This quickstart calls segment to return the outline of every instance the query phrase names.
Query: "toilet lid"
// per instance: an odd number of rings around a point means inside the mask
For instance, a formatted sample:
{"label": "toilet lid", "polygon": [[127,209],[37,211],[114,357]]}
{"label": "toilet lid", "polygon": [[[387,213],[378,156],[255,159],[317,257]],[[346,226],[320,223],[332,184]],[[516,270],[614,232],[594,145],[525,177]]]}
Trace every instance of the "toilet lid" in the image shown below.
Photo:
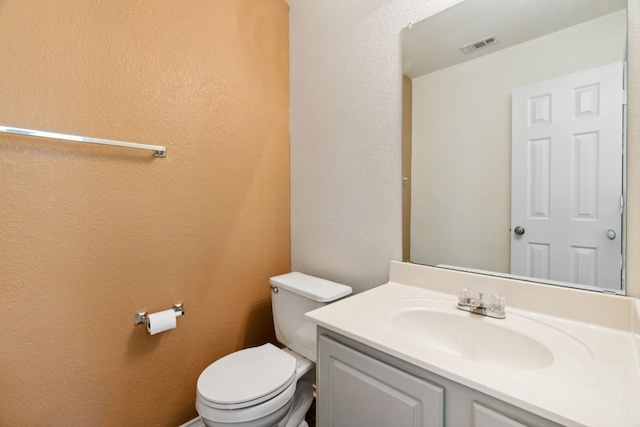
{"label": "toilet lid", "polygon": [[261,346],[241,350],[226,356],[209,365],[201,374],[197,383],[198,392],[201,397],[217,407],[227,407],[231,409],[249,406],[265,401],[278,394],[292,384],[295,379],[296,359],[270,343]]}

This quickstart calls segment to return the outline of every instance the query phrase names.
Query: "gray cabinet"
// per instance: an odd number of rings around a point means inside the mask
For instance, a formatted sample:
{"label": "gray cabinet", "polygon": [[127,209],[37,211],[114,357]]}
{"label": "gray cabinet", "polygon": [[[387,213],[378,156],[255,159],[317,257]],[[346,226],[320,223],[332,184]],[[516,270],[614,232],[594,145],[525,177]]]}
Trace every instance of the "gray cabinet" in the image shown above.
{"label": "gray cabinet", "polygon": [[317,427],[472,427],[556,427],[560,425],[406,362],[323,328],[319,328],[317,371]]}
{"label": "gray cabinet", "polygon": [[318,374],[318,388],[321,394],[317,401],[320,408],[319,425],[323,426],[340,427],[365,426],[370,427],[405,426],[426,427],[444,427],[444,387],[414,376],[330,339],[325,336],[320,336],[319,356],[321,361]]}
{"label": "gray cabinet", "polygon": [[496,410],[477,402],[473,402],[473,427],[527,427],[527,425],[519,422]]}

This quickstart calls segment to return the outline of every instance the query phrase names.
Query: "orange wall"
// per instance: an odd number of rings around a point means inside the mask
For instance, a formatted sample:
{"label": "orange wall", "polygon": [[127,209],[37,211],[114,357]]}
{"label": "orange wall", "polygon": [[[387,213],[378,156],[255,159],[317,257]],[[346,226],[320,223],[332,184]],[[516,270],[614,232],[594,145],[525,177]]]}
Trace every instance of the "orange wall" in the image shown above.
{"label": "orange wall", "polygon": [[[194,407],[197,376],[208,364],[233,350],[274,340],[268,278],[290,270],[288,87],[288,7],[284,0],[194,0],[187,2],[111,0],[67,0],[63,1],[7,0],[0,1],[0,124],[168,146],[168,158],[156,160],[150,152],[4,135],[0,135],[0,314],[0,426],[175,426],[197,416]],[[185,302],[186,316],[178,319],[177,329],[150,337],[142,326],[133,326],[134,312],[167,310],[174,302]]]}

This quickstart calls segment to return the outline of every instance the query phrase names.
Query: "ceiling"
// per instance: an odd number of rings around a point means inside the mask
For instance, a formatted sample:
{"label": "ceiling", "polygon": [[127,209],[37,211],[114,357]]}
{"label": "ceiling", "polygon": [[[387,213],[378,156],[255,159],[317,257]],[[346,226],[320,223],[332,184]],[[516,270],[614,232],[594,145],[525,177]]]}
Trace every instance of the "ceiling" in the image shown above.
{"label": "ceiling", "polygon": [[[402,31],[403,74],[413,78],[510,47],[626,8],[627,0],[467,0],[415,24]],[[498,43],[468,54],[463,53],[461,47],[493,35],[497,37]]]}

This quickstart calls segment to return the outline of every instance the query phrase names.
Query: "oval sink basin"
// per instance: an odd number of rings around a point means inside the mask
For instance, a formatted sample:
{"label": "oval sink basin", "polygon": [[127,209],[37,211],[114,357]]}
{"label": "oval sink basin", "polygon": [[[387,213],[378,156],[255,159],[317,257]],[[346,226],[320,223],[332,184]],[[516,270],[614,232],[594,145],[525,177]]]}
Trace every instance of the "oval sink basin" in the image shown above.
{"label": "oval sink basin", "polygon": [[557,329],[532,319],[509,312],[506,319],[495,319],[457,309],[455,301],[423,298],[405,298],[391,301],[380,307],[380,319],[384,319],[401,338],[423,346],[475,362],[525,369],[544,369],[559,363],[565,366],[579,367],[588,365],[592,359],[591,352],[581,342]]}

